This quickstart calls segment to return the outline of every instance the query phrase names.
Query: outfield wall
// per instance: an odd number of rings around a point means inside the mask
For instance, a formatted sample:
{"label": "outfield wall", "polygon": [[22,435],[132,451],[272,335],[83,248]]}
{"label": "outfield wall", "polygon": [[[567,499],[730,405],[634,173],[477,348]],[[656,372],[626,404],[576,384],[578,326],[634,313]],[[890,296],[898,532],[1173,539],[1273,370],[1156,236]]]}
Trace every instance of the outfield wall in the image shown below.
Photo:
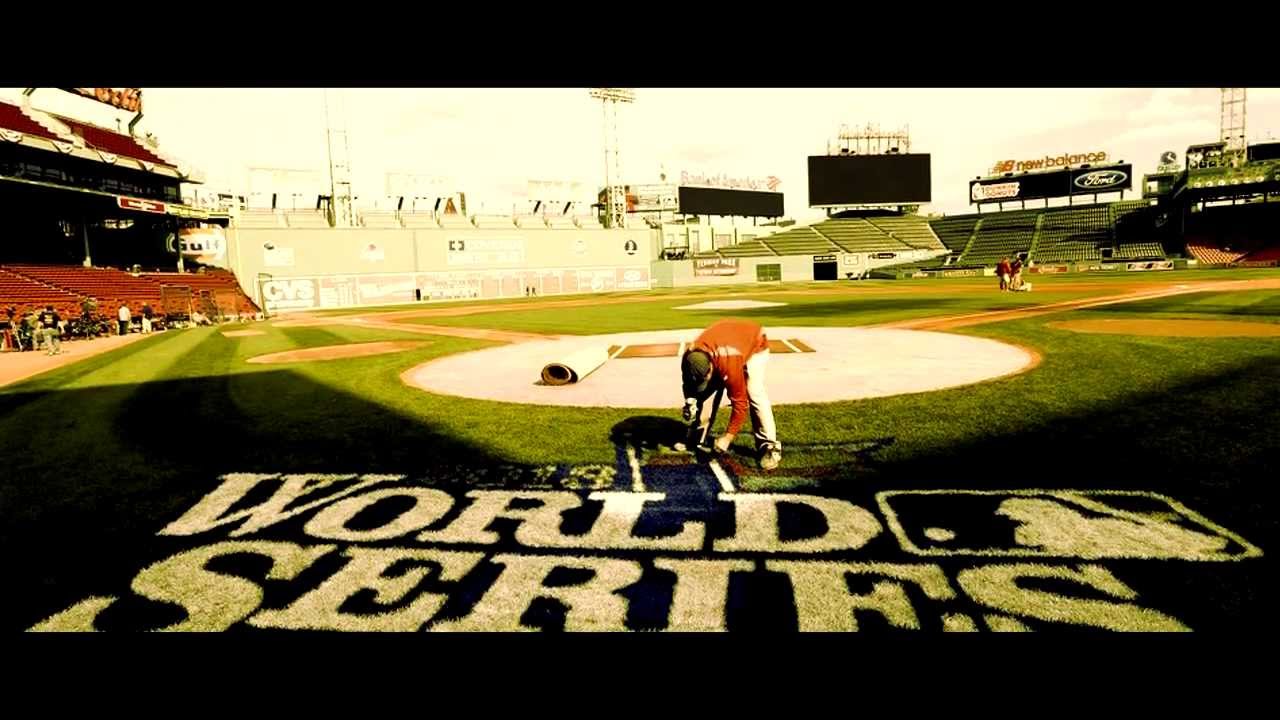
{"label": "outfield wall", "polygon": [[523,297],[533,290],[540,295],[650,289],[650,263],[658,253],[658,235],[648,229],[626,230],[478,229],[303,229],[231,227],[228,231],[228,260],[246,292],[272,312],[461,299]]}
{"label": "outfield wall", "polygon": [[822,258],[829,262],[832,257],[837,264],[837,279],[859,278],[872,269],[891,264],[929,259],[939,255],[938,251],[919,250],[894,253],[892,258],[877,258],[873,255],[886,255],[891,253],[836,253],[821,256],[805,255],[764,256],[726,258],[716,261],[701,259],[652,262],[653,286],[662,288],[746,284],[765,281],[806,282],[815,280],[814,266],[817,259]]}

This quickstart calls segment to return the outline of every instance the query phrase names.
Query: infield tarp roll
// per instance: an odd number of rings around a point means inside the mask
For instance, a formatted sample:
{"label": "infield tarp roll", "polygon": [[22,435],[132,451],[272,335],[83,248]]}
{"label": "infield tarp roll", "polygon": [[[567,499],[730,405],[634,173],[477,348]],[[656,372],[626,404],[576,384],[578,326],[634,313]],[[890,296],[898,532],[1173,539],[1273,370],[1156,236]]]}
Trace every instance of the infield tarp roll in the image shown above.
{"label": "infield tarp roll", "polygon": [[547,385],[558,386],[575,383],[580,381],[605,363],[609,357],[608,349],[603,346],[598,347],[586,348],[573,353],[561,360],[554,361],[545,365],[541,372],[542,382]]}

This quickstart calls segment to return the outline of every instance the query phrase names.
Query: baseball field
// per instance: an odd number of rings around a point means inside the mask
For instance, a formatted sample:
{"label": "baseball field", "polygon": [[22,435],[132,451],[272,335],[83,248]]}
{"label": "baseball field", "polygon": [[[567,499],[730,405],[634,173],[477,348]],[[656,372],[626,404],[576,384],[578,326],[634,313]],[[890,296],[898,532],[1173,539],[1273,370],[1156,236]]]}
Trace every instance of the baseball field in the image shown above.
{"label": "baseball field", "polygon": [[[988,278],[797,284],[407,306],[278,316],[262,322],[161,332],[111,350],[66,364],[0,388],[0,551],[10,583],[0,614],[9,630],[228,630],[261,632],[355,630],[489,630],[1238,631],[1272,627],[1273,494],[1280,435],[1280,269],[1032,276],[1032,293],[1000,293]],[[721,317],[751,318],[792,349],[771,354],[768,372],[784,459],[777,471],[758,470],[748,431],[718,458],[680,451],[680,378],[675,357],[658,356]],[[541,386],[534,370],[565,347],[601,347],[611,359],[565,388]]]}

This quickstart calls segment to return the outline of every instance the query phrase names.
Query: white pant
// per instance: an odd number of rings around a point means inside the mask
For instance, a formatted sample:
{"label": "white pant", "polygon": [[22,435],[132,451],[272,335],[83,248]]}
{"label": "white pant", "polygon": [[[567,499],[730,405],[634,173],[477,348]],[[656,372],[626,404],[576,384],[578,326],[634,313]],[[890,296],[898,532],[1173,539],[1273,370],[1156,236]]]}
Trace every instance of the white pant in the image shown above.
{"label": "white pant", "polygon": [[150,333],[152,330],[152,320],[144,316],[142,320],[142,333]]}
{"label": "white pant", "polygon": [[[766,386],[766,373],[769,356],[769,351],[765,349],[751,355],[746,364],[747,391],[749,398],[749,408],[754,438],[758,449],[765,443],[778,445],[776,425]],[[710,416],[710,407],[713,403],[715,392],[699,402],[698,413],[700,420],[698,428],[700,437],[709,423],[714,425],[714,418]]]}

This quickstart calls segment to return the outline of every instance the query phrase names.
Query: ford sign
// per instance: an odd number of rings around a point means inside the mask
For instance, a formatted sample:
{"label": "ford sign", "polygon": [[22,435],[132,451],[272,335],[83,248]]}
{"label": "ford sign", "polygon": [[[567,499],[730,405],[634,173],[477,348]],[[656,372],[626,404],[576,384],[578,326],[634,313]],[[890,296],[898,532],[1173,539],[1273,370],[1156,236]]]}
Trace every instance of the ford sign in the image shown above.
{"label": "ford sign", "polygon": [[1080,175],[1074,179],[1074,183],[1077,187],[1087,190],[1098,191],[1127,184],[1129,176],[1126,172],[1118,170],[1099,170]]}

